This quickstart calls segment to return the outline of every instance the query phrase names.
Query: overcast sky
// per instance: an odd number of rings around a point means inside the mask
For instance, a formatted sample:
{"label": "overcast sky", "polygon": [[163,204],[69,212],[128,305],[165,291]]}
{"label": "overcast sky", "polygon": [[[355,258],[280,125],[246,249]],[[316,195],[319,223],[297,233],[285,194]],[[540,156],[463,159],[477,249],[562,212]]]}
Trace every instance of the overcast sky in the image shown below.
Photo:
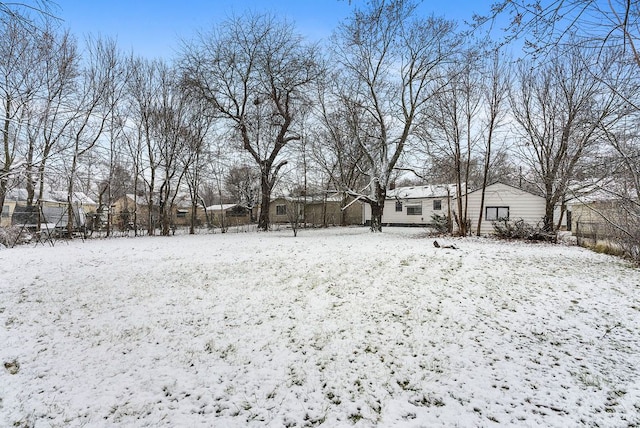
{"label": "overcast sky", "polygon": [[[98,35],[115,38],[122,49],[147,57],[172,57],[180,45],[180,39],[191,39],[197,30],[207,29],[228,17],[248,10],[261,12],[268,11],[295,21],[299,32],[314,40],[327,38],[339,22],[349,15],[354,5],[362,5],[364,0],[333,0],[278,0],[274,1],[256,0],[147,0],[55,0],[59,8],[54,8],[53,13],[63,20],[63,25],[81,40],[87,34]],[[425,0],[420,7],[420,13],[426,15],[434,14],[458,21],[463,25],[463,21],[471,19],[473,12],[486,13],[491,2],[474,0],[453,0],[443,1]]]}

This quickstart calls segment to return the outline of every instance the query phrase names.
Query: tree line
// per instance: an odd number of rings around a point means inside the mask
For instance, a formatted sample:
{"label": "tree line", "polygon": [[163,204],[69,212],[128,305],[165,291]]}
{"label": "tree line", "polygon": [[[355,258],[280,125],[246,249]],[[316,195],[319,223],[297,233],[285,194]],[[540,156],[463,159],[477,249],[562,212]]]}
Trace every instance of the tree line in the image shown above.
{"label": "tree line", "polygon": [[[121,51],[113,39],[88,37],[83,44],[49,18],[35,30],[22,19],[5,18],[0,21],[0,98],[2,105],[2,144],[0,164],[0,203],[14,186],[26,187],[29,205],[41,198],[46,187],[66,188],[70,203],[78,190],[94,197],[107,215],[114,200],[126,193],[136,194],[159,219],[159,225],[147,220],[148,233],[169,234],[172,206],[186,193],[194,207],[227,199],[248,207],[268,207],[274,190],[303,194],[337,189],[372,206],[371,230],[380,231],[384,200],[389,186],[416,183],[455,183],[462,195],[499,179],[543,194],[547,206],[542,228],[552,232],[562,223],[552,214],[585,185],[604,189],[623,203],[631,223],[616,225],[637,240],[639,175],[638,159],[638,56],[636,45],[639,6],[634,2],[611,1],[603,8],[595,0],[535,1],[507,1],[495,3],[484,16],[476,16],[470,28],[442,17],[422,16],[412,0],[371,0],[353,7],[353,13],[337,26],[329,40],[313,43],[303,37],[291,22],[271,14],[243,13],[201,32],[172,59],[151,59]],[[460,234],[471,234],[464,196],[458,199],[452,215]],[[259,210],[258,228],[269,230],[268,209]],[[492,39],[490,30],[507,19],[507,33]],[[513,53],[514,47],[523,45],[523,52]]]}

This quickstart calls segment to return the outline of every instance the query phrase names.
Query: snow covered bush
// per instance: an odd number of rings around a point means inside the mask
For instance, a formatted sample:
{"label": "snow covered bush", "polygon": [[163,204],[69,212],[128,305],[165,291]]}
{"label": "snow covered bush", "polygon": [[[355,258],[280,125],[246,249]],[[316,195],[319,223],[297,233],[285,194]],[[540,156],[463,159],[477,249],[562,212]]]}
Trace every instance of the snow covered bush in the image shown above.
{"label": "snow covered bush", "polygon": [[13,226],[8,227],[4,227],[0,228],[0,247],[12,247],[18,242],[21,230],[20,228]]}
{"label": "snow covered bush", "polygon": [[449,217],[445,215],[433,214],[431,217],[432,226],[435,231],[439,233],[446,233],[450,232],[450,221]]}
{"label": "snow covered bush", "polygon": [[521,219],[511,222],[505,219],[505,220],[494,222],[493,225],[496,236],[502,239],[514,239],[521,240],[542,241],[557,242],[557,234],[547,232],[538,227],[532,226]]}

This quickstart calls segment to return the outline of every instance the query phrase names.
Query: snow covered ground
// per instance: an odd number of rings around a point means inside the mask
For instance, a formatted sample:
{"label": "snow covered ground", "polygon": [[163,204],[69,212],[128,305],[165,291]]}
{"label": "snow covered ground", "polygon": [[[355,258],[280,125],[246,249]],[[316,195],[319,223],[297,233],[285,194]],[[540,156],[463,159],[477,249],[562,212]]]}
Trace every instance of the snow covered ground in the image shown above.
{"label": "snow covered ground", "polygon": [[32,246],[0,251],[0,382],[0,426],[210,426],[219,427],[270,426],[448,426],[640,426],[640,271],[621,260],[575,247],[501,242],[479,239],[454,240],[459,249],[436,249],[420,229],[387,229],[381,234],[371,234],[364,228],[301,230],[295,239],[289,231],[61,242],[54,247]]}

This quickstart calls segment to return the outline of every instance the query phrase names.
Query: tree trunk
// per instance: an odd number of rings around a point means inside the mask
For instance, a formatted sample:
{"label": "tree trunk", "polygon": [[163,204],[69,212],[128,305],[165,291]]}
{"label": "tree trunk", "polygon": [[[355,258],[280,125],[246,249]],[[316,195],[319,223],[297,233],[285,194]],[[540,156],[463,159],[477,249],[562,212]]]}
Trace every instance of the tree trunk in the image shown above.
{"label": "tree trunk", "polygon": [[269,214],[271,192],[271,188],[268,177],[263,173],[261,177],[261,207],[258,222],[258,230],[268,231],[270,227]]}
{"label": "tree trunk", "polygon": [[381,187],[377,181],[374,185],[375,185],[375,194],[376,198],[375,202],[370,203],[372,213],[371,220],[371,226],[370,228],[372,232],[382,232],[382,220],[385,198],[386,200],[386,188]]}
{"label": "tree trunk", "polygon": [[195,235],[195,225],[197,218],[197,207],[198,207],[196,198],[192,198],[191,210],[190,223],[189,234],[193,235],[194,233]]}
{"label": "tree trunk", "polygon": [[370,204],[371,208],[371,219],[370,230],[373,232],[382,232],[382,224],[383,204],[378,202]]}
{"label": "tree trunk", "polygon": [[10,97],[7,97],[5,111],[5,117],[3,133],[4,159],[4,165],[0,173],[0,215],[1,215],[8,186],[9,175],[12,161],[10,153],[9,141],[10,119]]}
{"label": "tree trunk", "polygon": [[547,199],[545,203],[545,215],[543,221],[543,230],[547,232],[554,232],[553,214],[554,216],[554,206],[553,201]]}

